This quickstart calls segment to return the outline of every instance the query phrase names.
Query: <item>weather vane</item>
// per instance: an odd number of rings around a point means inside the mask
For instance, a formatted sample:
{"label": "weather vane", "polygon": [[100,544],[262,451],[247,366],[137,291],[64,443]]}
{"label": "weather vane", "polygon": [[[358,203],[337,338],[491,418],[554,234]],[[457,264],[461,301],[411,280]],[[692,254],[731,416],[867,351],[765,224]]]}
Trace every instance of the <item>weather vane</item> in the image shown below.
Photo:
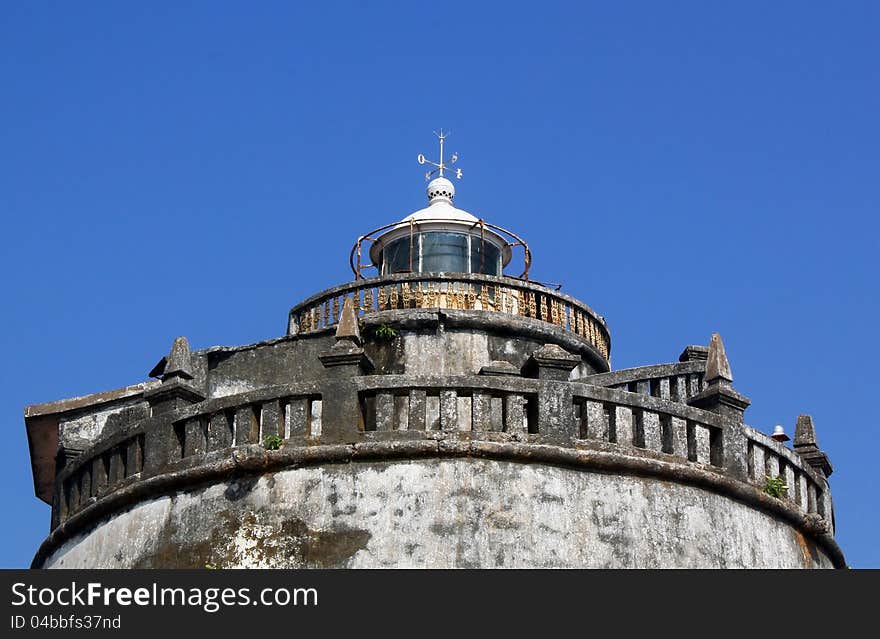
{"label": "weather vane", "polygon": [[426,172],[425,179],[429,181],[435,173],[439,173],[439,177],[444,177],[444,170],[455,171],[455,176],[458,180],[462,178],[462,170],[459,168],[454,169],[450,167],[457,162],[458,158],[457,153],[453,153],[448,164],[444,163],[444,142],[448,134],[444,134],[442,128],[439,133],[435,132],[439,140],[440,146],[440,159],[439,164],[426,159],[423,154],[418,154],[417,159],[418,163],[422,165],[427,164],[437,167],[430,171]]}

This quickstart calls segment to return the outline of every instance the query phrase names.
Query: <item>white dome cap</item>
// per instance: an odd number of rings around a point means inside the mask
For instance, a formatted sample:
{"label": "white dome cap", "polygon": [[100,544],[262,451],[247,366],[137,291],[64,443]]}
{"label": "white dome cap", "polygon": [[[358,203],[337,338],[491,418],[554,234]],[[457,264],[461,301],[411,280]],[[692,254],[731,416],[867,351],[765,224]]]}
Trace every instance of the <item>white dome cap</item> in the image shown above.
{"label": "white dome cap", "polygon": [[470,213],[455,207],[452,203],[455,193],[455,188],[452,182],[444,177],[439,177],[432,180],[428,185],[426,191],[430,203],[428,207],[416,211],[403,219],[401,223],[413,221],[430,220],[440,222],[444,221],[473,223],[478,222],[478,218]]}
{"label": "white dome cap", "polygon": [[454,199],[455,193],[455,188],[452,182],[444,177],[439,177],[432,180],[428,185],[426,190],[428,198],[431,203],[438,199],[444,199],[450,202]]}

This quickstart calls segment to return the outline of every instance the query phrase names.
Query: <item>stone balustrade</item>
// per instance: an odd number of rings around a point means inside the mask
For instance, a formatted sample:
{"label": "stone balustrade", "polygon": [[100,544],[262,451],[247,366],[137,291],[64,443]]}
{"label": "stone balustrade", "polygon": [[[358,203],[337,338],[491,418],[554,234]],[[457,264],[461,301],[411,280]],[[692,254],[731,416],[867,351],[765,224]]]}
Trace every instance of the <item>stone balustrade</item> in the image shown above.
{"label": "stone balustrade", "polygon": [[692,361],[639,367],[592,375],[582,380],[588,384],[622,390],[682,403],[697,395],[707,387],[704,380],[706,365],[705,360]]}
{"label": "stone balustrade", "polygon": [[288,334],[298,334],[327,329],[337,324],[346,297],[353,297],[359,315],[395,310],[414,309],[455,309],[485,311],[529,318],[553,325],[586,341],[607,361],[610,355],[610,335],[604,320],[585,304],[571,297],[534,283],[513,278],[471,274],[444,274],[416,273],[380,277],[360,280],[324,291],[293,307],[289,314]]}
{"label": "stone balustrade", "polygon": [[[784,502],[805,515],[816,515],[832,526],[830,493],[825,480],[796,453],[751,428],[715,414],[667,398],[582,383],[499,376],[426,377],[403,375],[369,375],[353,377],[340,387],[336,381],[270,387],[258,391],[206,400],[169,415],[156,415],[128,424],[81,454],[61,471],[53,517],[53,527],[139,482],[183,473],[242,451],[254,451],[272,434],[284,440],[282,451],[263,451],[268,457],[287,451],[318,449],[329,444],[378,441],[407,443],[431,440],[509,442],[522,452],[530,446],[568,450],[573,454],[611,454],[640,463],[638,473],[650,466],[685,467],[762,490],[767,476],[783,475],[790,488]],[[329,417],[354,423],[347,439],[327,440],[327,429],[335,433]],[[344,416],[335,408],[342,403],[355,407],[353,414]],[[325,411],[323,404],[329,396],[334,401]],[[339,393],[352,393],[350,400]]]}
{"label": "stone balustrade", "polygon": [[768,478],[782,477],[787,488],[784,499],[806,514],[816,514],[826,521],[832,535],[834,524],[830,490],[824,477],[809,465],[804,463],[800,455],[770,437],[748,426],[743,426],[747,438],[748,470],[749,480],[760,487],[764,486]]}

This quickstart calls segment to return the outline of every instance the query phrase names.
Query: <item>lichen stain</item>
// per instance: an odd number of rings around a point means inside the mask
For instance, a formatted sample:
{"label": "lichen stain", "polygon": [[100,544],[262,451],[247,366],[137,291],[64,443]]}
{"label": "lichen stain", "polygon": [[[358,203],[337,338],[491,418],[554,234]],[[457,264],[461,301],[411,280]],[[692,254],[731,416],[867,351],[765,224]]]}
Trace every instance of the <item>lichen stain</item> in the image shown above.
{"label": "lichen stain", "polygon": [[812,550],[809,543],[808,543],[803,535],[798,529],[794,531],[796,541],[802,553],[804,562],[804,567],[808,569],[812,567],[813,561]]}
{"label": "lichen stain", "polygon": [[219,568],[252,567],[275,568],[287,567],[304,568],[345,568],[355,554],[366,547],[372,534],[364,530],[337,527],[330,530],[313,529],[299,519],[284,520],[279,523],[272,513],[248,511],[225,510],[215,513],[209,537],[200,541],[186,541],[193,537],[192,530],[178,530],[176,526],[169,525],[162,539],[158,541],[155,552],[140,559],[134,567],[143,568],[173,567],[178,568],[204,568],[209,565]]}
{"label": "lichen stain", "polygon": [[253,476],[255,477],[238,478],[229,483],[223,495],[230,501],[235,501],[249,494],[260,480],[260,476]]}

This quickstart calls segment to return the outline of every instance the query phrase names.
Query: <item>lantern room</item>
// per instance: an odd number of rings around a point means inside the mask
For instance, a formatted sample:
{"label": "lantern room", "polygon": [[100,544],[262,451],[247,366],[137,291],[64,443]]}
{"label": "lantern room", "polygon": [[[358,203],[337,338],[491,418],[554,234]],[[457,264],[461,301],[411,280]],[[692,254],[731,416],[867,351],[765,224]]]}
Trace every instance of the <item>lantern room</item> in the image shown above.
{"label": "lantern room", "polygon": [[[439,173],[427,185],[428,206],[412,213],[398,222],[378,228],[359,238],[352,249],[350,264],[358,280],[365,277],[364,270],[371,268],[376,269],[373,275],[384,276],[407,273],[457,273],[501,276],[511,260],[513,247],[522,246],[524,251],[524,268],[519,277],[527,280],[531,257],[528,247],[522,239],[500,227],[490,224],[470,213],[454,206],[455,185],[443,175],[445,170],[460,178],[462,170],[450,168],[458,159],[454,153],[448,164],[443,161],[443,144],[445,137],[442,131],[438,136],[440,140],[440,163],[434,163],[418,155],[419,164],[429,164],[438,168],[425,174],[428,179]],[[370,263],[363,263],[364,252],[368,255]],[[364,250],[365,243],[369,243],[369,251]]]}

